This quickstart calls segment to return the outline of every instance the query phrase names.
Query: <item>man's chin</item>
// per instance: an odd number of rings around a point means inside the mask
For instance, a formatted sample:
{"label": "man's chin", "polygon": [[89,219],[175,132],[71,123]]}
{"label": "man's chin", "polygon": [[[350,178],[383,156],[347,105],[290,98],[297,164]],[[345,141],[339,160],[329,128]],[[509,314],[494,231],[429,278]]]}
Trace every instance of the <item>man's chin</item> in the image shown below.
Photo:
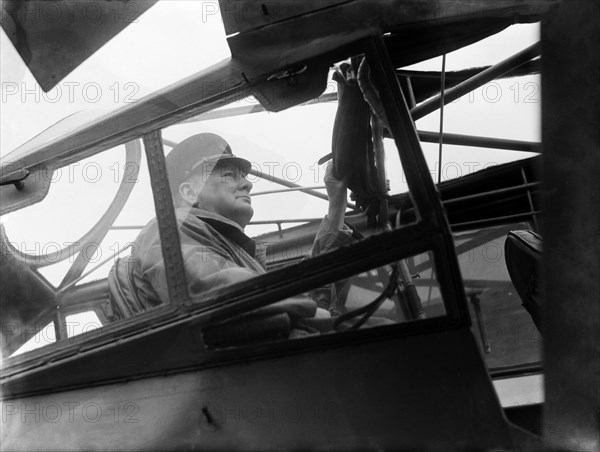
{"label": "man's chin", "polygon": [[237,217],[243,218],[244,225],[242,226],[244,227],[250,222],[253,216],[254,212],[253,208],[250,204],[246,204],[243,209],[241,208],[239,209],[240,213],[241,214]]}

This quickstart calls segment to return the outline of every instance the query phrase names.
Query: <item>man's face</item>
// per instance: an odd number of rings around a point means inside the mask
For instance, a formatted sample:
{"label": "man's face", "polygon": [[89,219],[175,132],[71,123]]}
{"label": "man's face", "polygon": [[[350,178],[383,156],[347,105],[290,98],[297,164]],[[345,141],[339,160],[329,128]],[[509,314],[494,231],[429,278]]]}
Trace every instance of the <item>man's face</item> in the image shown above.
{"label": "man's face", "polygon": [[254,214],[249,194],[252,188],[252,183],[246,179],[246,175],[237,165],[224,163],[217,165],[208,177],[204,177],[200,174],[193,176],[196,186],[199,190],[197,198],[197,203],[199,208],[219,214],[237,223],[243,228],[248,224]]}

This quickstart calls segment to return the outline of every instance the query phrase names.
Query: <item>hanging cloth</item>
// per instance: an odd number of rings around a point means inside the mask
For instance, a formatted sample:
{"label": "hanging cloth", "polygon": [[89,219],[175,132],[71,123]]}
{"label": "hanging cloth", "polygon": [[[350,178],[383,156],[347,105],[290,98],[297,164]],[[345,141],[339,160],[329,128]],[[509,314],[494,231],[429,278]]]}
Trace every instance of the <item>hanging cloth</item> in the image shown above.
{"label": "hanging cloth", "polygon": [[376,224],[376,217],[379,212],[379,196],[370,122],[371,114],[371,108],[364,98],[357,79],[358,69],[362,57],[353,57],[350,64],[344,62],[332,76],[338,86],[338,107],[334,124],[332,140],[332,148],[334,167],[334,176],[339,179],[347,177],[348,187],[351,191],[351,199],[356,202],[357,206],[367,212],[368,226],[373,228]]}

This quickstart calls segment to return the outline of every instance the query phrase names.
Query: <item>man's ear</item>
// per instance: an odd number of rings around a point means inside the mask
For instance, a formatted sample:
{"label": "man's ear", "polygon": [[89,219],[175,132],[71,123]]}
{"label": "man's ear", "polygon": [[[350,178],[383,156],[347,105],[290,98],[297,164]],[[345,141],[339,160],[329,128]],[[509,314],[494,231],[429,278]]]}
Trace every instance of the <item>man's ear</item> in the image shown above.
{"label": "man's ear", "polygon": [[189,180],[180,184],[179,189],[179,194],[183,200],[191,205],[193,205],[197,200],[198,193],[196,185],[193,181]]}

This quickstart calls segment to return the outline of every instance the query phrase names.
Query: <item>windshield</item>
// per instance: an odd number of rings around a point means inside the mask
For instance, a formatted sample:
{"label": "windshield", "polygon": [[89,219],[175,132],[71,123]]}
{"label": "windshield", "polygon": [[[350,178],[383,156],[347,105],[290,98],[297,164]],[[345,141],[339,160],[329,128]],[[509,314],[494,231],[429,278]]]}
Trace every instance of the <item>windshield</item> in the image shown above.
{"label": "windshield", "polygon": [[[454,300],[443,295],[434,246],[425,245],[403,252],[401,261],[392,257],[370,260],[369,252],[359,244],[373,237],[376,246],[390,229],[403,231],[418,223],[423,213],[414,203],[408,182],[411,176],[403,171],[398,149],[388,133],[382,140],[384,176],[390,201],[389,224],[375,224],[366,207],[356,209],[361,200],[348,196],[346,210],[348,244],[314,253],[315,241],[328,207],[325,184],[326,165],[318,161],[331,152],[339,89],[330,70],[322,97],[278,113],[266,113],[253,96],[237,99],[225,106],[161,130],[164,155],[169,156],[175,146],[196,133],[213,133],[225,139],[235,154],[250,161],[252,169],[246,176],[252,187],[249,194],[254,214],[243,231],[265,252],[264,273],[259,273],[257,287],[264,287],[270,300],[308,299],[333,318],[353,314],[337,324],[328,326],[327,333],[369,327],[408,325],[431,319],[444,319],[452,313]],[[109,294],[107,278],[116,265],[139,251],[138,235],[156,218],[152,189],[142,137],[55,171],[48,195],[41,203],[2,217],[9,241],[17,250],[36,256],[46,256],[44,264],[35,271],[66,300],[60,326],[52,315],[38,321],[42,339],[28,338],[41,345],[58,339],[47,331],[64,329],[62,338],[83,334],[94,328],[110,326],[163,306],[170,289],[164,284],[150,296],[148,305],[115,304],[113,287]],[[536,76],[492,82],[445,107],[443,124],[435,113],[416,122],[419,131],[504,137],[510,128],[512,140],[539,141],[539,91]],[[426,164],[434,182],[448,182],[505,162],[530,157],[530,153],[443,144],[441,158],[438,143],[423,143]],[[490,246],[481,243],[466,250],[460,247],[469,237],[464,228],[456,237],[458,261],[471,286],[464,286],[485,305],[497,289],[515,305],[516,300],[500,258],[485,254],[502,246],[495,235]],[[85,262],[76,262],[75,252],[55,264],[52,260],[57,250],[78,241],[101,220],[118,193],[129,184],[132,193],[114,220],[105,235],[90,243]],[[515,362],[512,348],[499,339],[496,347],[493,326],[479,336],[482,349],[491,343],[494,351],[487,361],[500,366],[539,360],[539,338],[531,332],[531,322],[521,324],[533,340]],[[225,320],[232,320],[218,296],[233,287],[234,301],[252,294],[252,283],[241,279],[230,284],[210,285],[202,293],[186,287],[197,306],[206,301]],[[310,272],[310,264],[315,262],[329,275],[337,274],[335,268],[327,266],[327,254],[356,244],[365,265],[339,277],[324,278]],[[246,346],[245,339],[210,328],[203,333],[214,350]],[[447,55],[448,70],[497,62],[497,54],[487,62],[458,52]],[[513,37],[520,50],[529,38],[535,38],[535,27],[519,28],[501,36],[497,42]],[[281,332],[279,312],[275,313],[272,340],[303,337],[302,333]],[[126,96],[107,100],[109,110],[134,99],[130,84]],[[33,114],[23,135],[33,136],[43,128]],[[285,296],[276,294],[277,279],[268,279],[268,273],[280,270]],[[26,110],[20,96],[7,97],[9,107]],[[406,69],[441,69],[439,59]],[[350,252],[337,260],[339,267],[354,265],[354,256]],[[17,131],[21,112],[2,125]],[[36,111],[59,111],[44,100]],[[491,263],[497,266],[478,274],[482,265]],[[490,312],[499,310],[497,299],[482,308],[493,306]],[[483,259],[472,261],[470,253],[483,254]],[[300,281],[296,290],[289,289],[294,281]],[[482,230],[469,229],[469,234],[478,235]],[[407,297],[408,285],[416,297]],[[132,157],[136,149],[140,152],[139,160]],[[142,286],[143,295],[149,293],[148,286]],[[304,287],[302,279],[314,281]],[[345,61],[331,61],[337,67]],[[85,307],[76,303],[87,299]],[[152,8],[139,22],[151,15]]]}

